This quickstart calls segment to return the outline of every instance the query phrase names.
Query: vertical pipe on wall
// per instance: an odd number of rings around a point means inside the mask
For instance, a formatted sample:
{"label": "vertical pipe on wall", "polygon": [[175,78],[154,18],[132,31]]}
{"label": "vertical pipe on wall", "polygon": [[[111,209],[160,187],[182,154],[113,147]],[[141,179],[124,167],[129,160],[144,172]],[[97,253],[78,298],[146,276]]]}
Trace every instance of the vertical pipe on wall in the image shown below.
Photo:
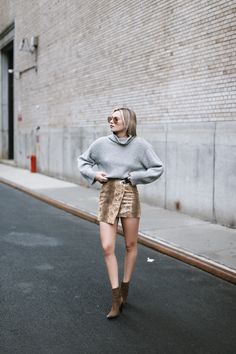
{"label": "vertical pipe on wall", "polygon": [[216,162],[215,164],[216,156],[216,145],[215,147],[216,139],[216,126],[217,122],[216,121],[214,125],[213,140],[213,180],[212,187],[213,185],[212,198],[212,221],[216,223],[217,222],[216,218],[215,205],[215,174]]}
{"label": "vertical pipe on wall", "polygon": [[165,162],[164,169],[165,183],[164,200],[164,207],[166,210],[167,206],[167,152],[168,136],[168,124],[166,124],[165,129]]}

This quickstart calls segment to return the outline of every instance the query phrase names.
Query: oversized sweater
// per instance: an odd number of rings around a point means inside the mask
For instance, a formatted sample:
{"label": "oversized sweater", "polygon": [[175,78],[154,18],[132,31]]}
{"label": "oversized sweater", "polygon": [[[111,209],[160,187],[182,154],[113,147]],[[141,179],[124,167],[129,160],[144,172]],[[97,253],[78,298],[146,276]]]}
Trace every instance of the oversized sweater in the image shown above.
{"label": "oversized sweater", "polygon": [[93,142],[87,150],[82,155],[78,157],[78,167],[83,177],[88,180],[91,184],[95,182],[96,170],[105,172],[108,179],[111,178],[123,179],[129,176],[132,185],[141,184],[146,184],[152,182],[161,176],[163,172],[163,164],[154,151],[152,147],[147,141],[140,137],[118,138],[114,133],[105,137],[102,137]]}

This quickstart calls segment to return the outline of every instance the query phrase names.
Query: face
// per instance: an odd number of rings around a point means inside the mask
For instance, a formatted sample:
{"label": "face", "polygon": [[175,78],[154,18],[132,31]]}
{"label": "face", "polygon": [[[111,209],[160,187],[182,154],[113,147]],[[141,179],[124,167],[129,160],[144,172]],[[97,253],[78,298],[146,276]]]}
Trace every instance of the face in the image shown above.
{"label": "face", "polygon": [[122,113],[119,111],[114,111],[110,117],[108,117],[108,122],[110,126],[111,131],[121,137],[122,136],[126,136],[126,130],[124,126],[123,118],[122,117]]}

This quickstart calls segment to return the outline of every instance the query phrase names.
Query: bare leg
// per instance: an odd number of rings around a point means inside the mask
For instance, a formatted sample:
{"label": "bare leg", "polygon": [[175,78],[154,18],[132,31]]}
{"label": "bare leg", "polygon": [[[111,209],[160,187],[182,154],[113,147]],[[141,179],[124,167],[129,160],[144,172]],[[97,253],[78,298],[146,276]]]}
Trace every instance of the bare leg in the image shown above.
{"label": "bare leg", "polygon": [[124,273],[123,282],[129,282],[131,278],[135,266],[137,255],[137,242],[138,234],[139,222],[139,218],[122,218],[121,220],[125,238],[126,250],[124,268]]}
{"label": "bare leg", "polygon": [[103,222],[100,222],[100,235],[101,243],[104,253],[105,262],[107,267],[109,279],[111,284],[112,289],[116,289],[119,285],[118,272],[118,265],[115,253],[115,245],[117,233],[117,221],[114,225]]}

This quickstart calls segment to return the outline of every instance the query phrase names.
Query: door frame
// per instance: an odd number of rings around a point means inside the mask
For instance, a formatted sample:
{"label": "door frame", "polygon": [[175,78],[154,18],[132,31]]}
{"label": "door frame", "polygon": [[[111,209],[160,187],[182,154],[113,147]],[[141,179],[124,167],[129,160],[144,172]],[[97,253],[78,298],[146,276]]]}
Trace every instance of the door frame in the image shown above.
{"label": "door frame", "polygon": [[[15,129],[14,108],[14,24],[5,29],[0,35],[0,83],[1,81],[0,90],[0,159],[14,159],[14,133]],[[9,72],[8,69],[13,69],[13,72]]]}

